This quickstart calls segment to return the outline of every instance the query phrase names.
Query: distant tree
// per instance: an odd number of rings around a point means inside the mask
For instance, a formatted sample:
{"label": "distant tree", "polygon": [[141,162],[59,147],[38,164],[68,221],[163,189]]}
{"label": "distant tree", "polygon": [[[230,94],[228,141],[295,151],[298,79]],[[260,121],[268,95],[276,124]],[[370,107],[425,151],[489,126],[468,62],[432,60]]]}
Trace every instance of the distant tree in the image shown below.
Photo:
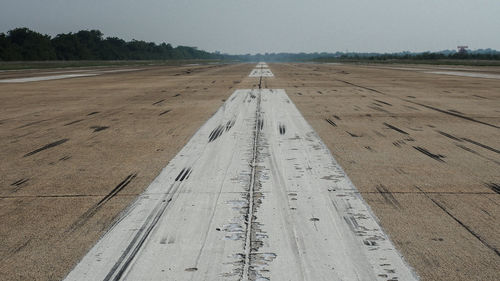
{"label": "distant tree", "polygon": [[127,46],[125,41],[116,37],[109,37],[101,42],[98,54],[99,59],[106,60],[119,60],[128,59],[128,51]]}
{"label": "distant tree", "polygon": [[70,33],[65,34],[60,34],[55,37],[51,41],[56,53],[57,59],[62,60],[78,60],[83,59],[81,55],[83,47],[80,43],[76,34]]}
{"label": "distant tree", "polygon": [[165,43],[157,44],[149,42],[134,40],[128,42],[116,37],[103,38],[103,33],[98,30],[84,30],[73,33],[58,34],[52,39],[48,35],[43,35],[25,28],[18,28],[10,31],[6,34],[0,32],[0,60],[51,60],[55,59],[62,60],[154,60],[177,59],[199,59],[220,58],[224,57],[223,55],[210,53],[199,50],[195,47],[179,46],[175,48],[170,44]]}
{"label": "distant tree", "polygon": [[56,59],[56,55],[50,40],[50,36],[45,35],[32,31],[27,28],[15,28],[17,29],[10,30],[7,35],[2,39],[4,47],[2,48],[2,52],[0,56],[3,60],[51,60]]}

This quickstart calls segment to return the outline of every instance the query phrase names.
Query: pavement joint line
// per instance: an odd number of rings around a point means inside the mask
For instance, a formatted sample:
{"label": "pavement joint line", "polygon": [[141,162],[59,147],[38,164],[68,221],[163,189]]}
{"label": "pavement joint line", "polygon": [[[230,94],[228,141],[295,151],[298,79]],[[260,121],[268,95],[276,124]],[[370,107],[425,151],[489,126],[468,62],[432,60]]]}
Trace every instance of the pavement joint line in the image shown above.
{"label": "pavement joint line", "polygon": [[245,261],[244,263],[242,279],[246,281],[250,279],[249,272],[251,264],[250,257],[252,253],[252,249],[251,244],[252,233],[253,219],[255,211],[254,206],[254,196],[256,180],[256,170],[257,162],[258,146],[260,134],[260,129],[259,122],[261,114],[260,112],[261,110],[260,106],[261,100],[261,88],[259,83],[259,88],[257,96],[257,108],[255,116],[254,135],[253,145],[252,152],[251,175],[251,179],[248,192],[249,200],[248,198],[249,204],[247,215],[247,224],[245,244]]}
{"label": "pavement joint line", "polygon": [[255,211],[254,206],[255,205],[254,196],[256,180],[256,170],[257,162],[258,146],[261,128],[259,124],[259,120],[261,120],[261,100],[262,92],[261,94],[262,84],[262,65],[259,80],[259,89],[257,93],[257,104],[255,116],[254,133],[253,145],[252,152],[251,175],[248,194],[249,200],[248,198],[249,203],[247,211],[247,223],[245,244],[244,248],[245,256],[242,274],[242,280],[246,281],[250,280],[250,270],[251,264],[252,246],[251,246],[253,219]]}

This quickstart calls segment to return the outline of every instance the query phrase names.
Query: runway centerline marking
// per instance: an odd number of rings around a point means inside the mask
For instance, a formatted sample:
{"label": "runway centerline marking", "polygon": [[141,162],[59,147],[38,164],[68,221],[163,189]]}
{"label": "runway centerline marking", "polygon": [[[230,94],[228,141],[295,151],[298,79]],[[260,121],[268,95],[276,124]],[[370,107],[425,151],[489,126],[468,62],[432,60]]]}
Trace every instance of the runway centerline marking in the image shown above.
{"label": "runway centerline marking", "polygon": [[253,69],[249,75],[249,77],[274,77],[274,75],[268,67],[268,65],[264,63],[260,62],[262,63],[257,64],[255,68]]}

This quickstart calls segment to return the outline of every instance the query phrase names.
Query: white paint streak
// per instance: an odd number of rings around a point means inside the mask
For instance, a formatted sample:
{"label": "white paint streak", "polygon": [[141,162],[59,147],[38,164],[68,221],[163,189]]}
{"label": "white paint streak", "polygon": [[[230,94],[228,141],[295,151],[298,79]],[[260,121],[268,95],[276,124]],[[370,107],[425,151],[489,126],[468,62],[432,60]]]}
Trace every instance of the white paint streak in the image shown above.
{"label": "white paint streak", "polygon": [[58,75],[44,76],[32,77],[18,78],[6,79],[0,80],[0,83],[21,83],[32,82],[41,81],[54,80],[79,77],[95,76],[99,74],[65,74],[63,75]]}
{"label": "white paint streak", "polygon": [[249,76],[250,77],[274,77],[274,75],[271,71],[270,69],[262,68],[255,68],[257,69],[253,69]]}
{"label": "white paint streak", "polygon": [[480,73],[472,72],[452,71],[429,71],[424,73],[446,75],[458,76],[469,77],[477,78],[496,79],[500,79],[500,75],[496,74]]}
{"label": "white paint streak", "polygon": [[[55,75],[39,76],[31,77],[13,78],[0,80],[0,83],[23,83],[30,82],[43,81],[63,79],[81,77],[95,76],[103,74],[112,73],[118,73],[135,71],[142,70],[137,68],[132,68],[130,69],[123,69],[101,70],[97,69],[81,70],[56,71],[54,72],[41,72],[35,73],[39,75],[44,74],[69,73],[80,72],[76,74],[67,74]],[[93,72],[91,73],[81,73],[81,72]]]}
{"label": "white paint streak", "polygon": [[256,68],[268,68],[268,65],[264,62],[259,62],[256,66]]}
{"label": "white paint streak", "polygon": [[[355,280],[417,280],[382,230],[368,207],[336,161],[314,131],[307,123],[283,90],[237,90],[216,113],[199,130],[137,200],[124,212],[119,220],[88,253],[64,280],[244,280]],[[254,198],[252,228],[248,231],[246,215],[250,207],[249,198]],[[248,256],[245,251],[248,233],[252,234]],[[248,276],[242,276],[245,262],[248,262]]]}

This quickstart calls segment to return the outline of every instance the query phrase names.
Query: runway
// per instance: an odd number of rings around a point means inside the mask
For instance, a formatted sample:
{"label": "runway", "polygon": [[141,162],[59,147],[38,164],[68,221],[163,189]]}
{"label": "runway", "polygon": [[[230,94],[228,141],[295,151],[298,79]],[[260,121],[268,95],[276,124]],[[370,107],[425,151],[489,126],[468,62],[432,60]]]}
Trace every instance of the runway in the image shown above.
{"label": "runway", "polygon": [[[499,264],[499,149],[498,79],[430,74],[425,71],[442,71],[441,67],[299,63],[239,64],[163,66],[96,68],[90,69],[70,68],[51,73],[46,70],[2,71],[0,79],[10,79],[99,72],[96,76],[0,84],[2,158],[0,184],[0,238],[0,280],[124,279],[163,278],[220,280],[313,279],[373,280],[373,274],[404,280],[406,271],[414,278],[404,261],[424,280],[497,280]],[[498,74],[497,67],[449,67],[445,70]],[[386,255],[393,261],[374,264],[378,255]],[[252,72],[265,72],[273,75],[249,77]]]}
{"label": "runway", "polygon": [[215,114],[198,131],[137,200],[123,213],[118,221],[67,276],[65,280],[418,280],[383,231],[369,208],[324,144],[302,116],[283,89],[237,89]]}

